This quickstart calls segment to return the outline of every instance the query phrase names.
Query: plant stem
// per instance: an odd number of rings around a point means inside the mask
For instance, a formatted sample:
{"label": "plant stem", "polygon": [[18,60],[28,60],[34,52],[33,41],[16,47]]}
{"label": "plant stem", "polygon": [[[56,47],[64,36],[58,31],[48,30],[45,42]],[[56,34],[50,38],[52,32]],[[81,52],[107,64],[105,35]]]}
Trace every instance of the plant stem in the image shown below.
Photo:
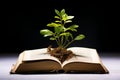
{"label": "plant stem", "polygon": [[61,36],[61,44],[63,47],[63,40],[64,36]]}
{"label": "plant stem", "polygon": [[74,40],[74,38],[71,42],[67,42],[69,43],[65,45],[64,48],[67,48]]}
{"label": "plant stem", "polygon": [[55,42],[56,40],[58,47],[60,45],[59,41],[57,39],[55,34],[53,34],[54,39],[55,37]]}
{"label": "plant stem", "polygon": [[66,44],[67,40],[65,40],[63,44],[63,48]]}
{"label": "plant stem", "polygon": [[61,46],[62,45],[60,39],[60,37],[58,37],[59,46]]}

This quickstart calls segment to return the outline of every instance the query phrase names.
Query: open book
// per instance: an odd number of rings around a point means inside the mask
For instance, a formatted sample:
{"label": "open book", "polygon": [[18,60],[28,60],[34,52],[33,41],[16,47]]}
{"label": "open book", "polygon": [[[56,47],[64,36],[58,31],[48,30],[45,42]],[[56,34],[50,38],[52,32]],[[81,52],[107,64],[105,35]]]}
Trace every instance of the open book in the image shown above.
{"label": "open book", "polygon": [[77,56],[70,58],[71,59],[65,61],[62,63],[55,57],[54,57],[47,53],[47,48],[38,49],[30,50],[26,50],[21,53],[20,54],[16,63],[13,65],[11,70],[10,73],[16,73],[14,74],[21,73],[25,74],[30,73],[55,73],[53,72],[58,73],[64,73],[62,72],[67,73],[108,73],[108,71],[106,67],[105,67],[100,59],[100,58],[96,50],[96,49],[81,47],[72,47],[67,49],[73,51],[74,54],[79,55],[81,56]]}

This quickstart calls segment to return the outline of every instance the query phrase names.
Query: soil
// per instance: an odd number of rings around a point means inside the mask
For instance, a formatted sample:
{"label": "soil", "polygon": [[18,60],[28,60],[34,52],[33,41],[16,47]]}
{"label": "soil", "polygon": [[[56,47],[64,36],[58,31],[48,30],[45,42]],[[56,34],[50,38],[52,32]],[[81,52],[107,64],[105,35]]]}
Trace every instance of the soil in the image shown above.
{"label": "soil", "polygon": [[65,60],[67,60],[71,58],[74,56],[77,56],[70,50],[68,50],[64,48],[59,47],[55,48],[52,48],[51,44],[50,46],[48,46],[47,50],[48,48],[48,53],[52,56],[53,56],[59,59],[59,60],[62,64]]}

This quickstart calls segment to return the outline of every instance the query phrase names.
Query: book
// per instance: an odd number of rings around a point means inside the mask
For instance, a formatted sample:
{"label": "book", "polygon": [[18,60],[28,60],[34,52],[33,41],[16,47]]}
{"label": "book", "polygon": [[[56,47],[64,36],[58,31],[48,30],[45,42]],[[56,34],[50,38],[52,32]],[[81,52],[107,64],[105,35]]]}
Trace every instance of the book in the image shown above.
{"label": "book", "polygon": [[11,69],[10,72],[12,74],[21,74],[42,73],[98,73],[102,74],[100,73],[106,74],[104,73],[109,73],[108,69],[106,68],[101,60],[99,54],[98,56],[97,50],[93,48],[79,47],[69,47],[71,48],[67,48],[67,50],[70,50],[75,54],[80,56],[76,56],[64,61],[62,64],[56,57],[52,56],[51,55],[47,53],[47,48],[36,49],[30,50],[26,50],[20,53],[18,58],[15,64],[13,64]]}

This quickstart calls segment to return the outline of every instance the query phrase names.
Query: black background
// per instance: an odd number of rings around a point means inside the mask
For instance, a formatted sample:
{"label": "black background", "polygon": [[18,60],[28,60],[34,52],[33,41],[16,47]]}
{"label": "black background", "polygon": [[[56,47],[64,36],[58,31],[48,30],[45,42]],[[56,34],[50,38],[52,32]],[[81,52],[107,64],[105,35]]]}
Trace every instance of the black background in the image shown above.
{"label": "black background", "polygon": [[0,3],[2,4],[1,9],[1,14],[0,37],[0,52],[3,53],[9,53],[14,52],[12,53],[20,52],[27,49],[34,49],[46,47],[51,44],[55,47],[56,46],[54,41],[49,41],[49,39],[48,38],[44,38],[39,32],[41,29],[46,28],[46,24],[51,22],[54,21],[54,15],[55,17],[54,9],[56,9],[60,10],[64,8],[69,15],[72,15],[76,17],[73,19],[73,23],[79,25],[78,32],[73,34],[76,35],[79,33],[83,33],[86,37],[84,40],[80,41],[76,41],[70,45],[73,46],[80,46],[94,48],[101,52],[119,52],[120,46],[119,48],[120,43],[119,34],[119,32],[120,34],[118,20],[119,22],[118,13],[119,9],[118,7],[118,3],[116,2],[83,2],[75,0],[60,0],[62,1],[54,0],[42,0],[38,2],[32,2],[34,1],[29,2],[25,2],[19,1],[15,2],[13,1]]}

